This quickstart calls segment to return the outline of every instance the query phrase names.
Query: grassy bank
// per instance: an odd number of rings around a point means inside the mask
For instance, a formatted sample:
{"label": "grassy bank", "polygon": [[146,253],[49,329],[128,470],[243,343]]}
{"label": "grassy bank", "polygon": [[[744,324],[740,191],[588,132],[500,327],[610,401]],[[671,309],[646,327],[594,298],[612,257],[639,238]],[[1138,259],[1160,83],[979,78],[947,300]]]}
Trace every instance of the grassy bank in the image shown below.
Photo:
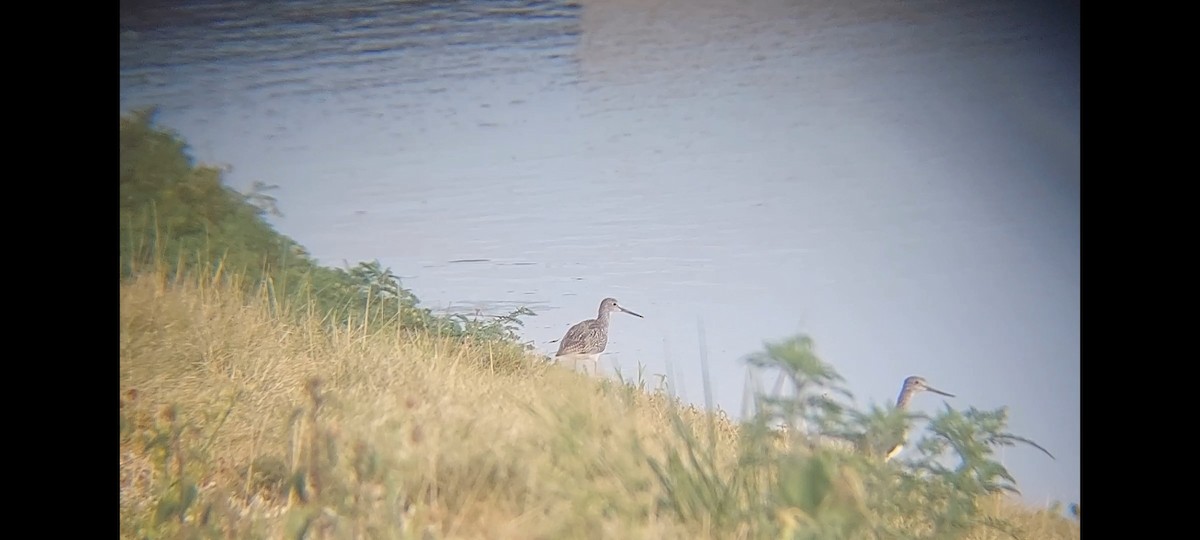
{"label": "grassy bank", "polygon": [[[1006,496],[1016,482],[993,456],[997,447],[1032,443],[1006,432],[1005,410],[945,409],[911,436],[904,461],[883,462],[866,451],[845,452],[810,444],[797,429],[782,435],[766,426],[780,417],[765,414],[743,424],[681,404],[662,388],[597,381],[543,364],[519,342],[524,308],[502,317],[479,319],[433,313],[376,261],[342,269],[322,266],[295,242],[274,230],[264,218],[279,211],[263,185],[246,195],[224,186],[220,169],[193,164],[181,139],[153,125],[153,111],[142,111],[121,119],[120,424],[120,517],[122,538],[490,538],[773,538],[816,539],[865,538],[1079,538],[1079,524],[1054,512],[1025,507]],[[763,411],[853,440],[871,441],[913,418],[888,408],[860,411],[837,400],[848,396],[840,376],[817,356],[810,338],[799,336],[770,343],[751,361],[782,372],[797,392],[787,400],[762,400]]]}
{"label": "grassy bank", "polygon": [[872,466],[823,451],[812,453],[780,443],[768,433],[678,404],[656,389],[596,382],[481,342],[360,325],[332,326],[315,316],[280,316],[268,295],[256,295],[216,279],[171,280],[150,274],[121,284],[121,520],[123,537],[292,538],[866,538],[910,534],[916,537],[1078,539],[1079,525],[1049,512],[1030,510],[999,495],[977,497],[973,515],[957,524],[938,523],[935,514],[956,511],[938,505],[963,503],[932,491],[889,490],[906,497],[882,502],[872,495],[874,481],[912,482],[893,465]]}

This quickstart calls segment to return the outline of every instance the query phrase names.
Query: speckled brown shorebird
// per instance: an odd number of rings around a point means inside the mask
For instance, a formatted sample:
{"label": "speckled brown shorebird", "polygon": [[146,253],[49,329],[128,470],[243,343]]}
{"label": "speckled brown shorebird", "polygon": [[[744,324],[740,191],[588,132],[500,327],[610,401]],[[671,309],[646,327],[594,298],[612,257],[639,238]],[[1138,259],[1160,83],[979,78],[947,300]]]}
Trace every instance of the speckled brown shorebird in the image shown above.
{"label": "speckled brown shorebird", "polygon": [[619,305],[616,299],[609,297],[601,301],[597,318],[582,321],[570,327],[561,341],[555,357],[556,362],[580,372],[598,374],[598,358],[604,351],[608,342],[609,313],[620,311],[640,318],[644,317]]}

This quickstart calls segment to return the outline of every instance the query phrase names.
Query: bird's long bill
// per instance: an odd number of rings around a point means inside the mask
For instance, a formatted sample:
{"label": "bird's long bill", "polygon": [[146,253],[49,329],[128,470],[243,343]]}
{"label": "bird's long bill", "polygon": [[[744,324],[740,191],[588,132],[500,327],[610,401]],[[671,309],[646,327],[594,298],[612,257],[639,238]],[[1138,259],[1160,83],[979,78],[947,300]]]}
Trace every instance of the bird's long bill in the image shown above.
{"label": "bird's long bill", "polygon": [[636,316],[640,318],[644,318],[643,316],[618,305],[617,308],[621,311],[628,314]]}
{"label": "bird's long bill", "polygon": [[952,394],[933,388],[926,385],[925,389],[928,391],[932,392],[949,397],[957,397]]}

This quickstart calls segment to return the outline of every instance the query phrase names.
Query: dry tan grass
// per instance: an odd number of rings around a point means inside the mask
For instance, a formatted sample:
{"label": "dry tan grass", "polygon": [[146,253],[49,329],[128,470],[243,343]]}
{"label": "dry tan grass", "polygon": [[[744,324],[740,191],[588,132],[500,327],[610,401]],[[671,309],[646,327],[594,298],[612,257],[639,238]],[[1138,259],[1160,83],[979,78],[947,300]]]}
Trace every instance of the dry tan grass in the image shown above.
{"label": "dry tan grass", "polygon": [[[311,537],[350,538],[681,538],[751,537],[747,527],[717,532],[705,518],[684,522],[657,505],[668,496],[649,464],[681,443],[669,420],[676,410],[694,435],[705,441],[708,417],[694,407],[680,409],[663,393],[605,384],[525,358],[503,357],[483,345],[463,345],[439,337],[324,327],[319,320],[277,317],[267,302],[233,292],[236,288],[196,282],[166,286],[161,278],[145,277],[121,286],[121,494],[122,538],[212,530],[231,538],[286,538],[307,521]],[[1078,524],[998,500],[987,511],[1016,523],[1031,538],[1079,538]],[[181,476],[198,484],[197,502],[184,519],[153,525],[156,507]],[[738,427],[724,418],[715,419],[717,462],[721,470],[732,470],[737,453]],[[187,450],[170,459],[145,437],[187,423],[174,448]],[[287,489],[289,471],[304,471],[305,497]],[[1000,538],[977,530],[971,538]],[[313,422],[314,394],[320,404]],[[173,424],[168,407],[177,406]],[[309,384],[321,381],[315,395]]]}

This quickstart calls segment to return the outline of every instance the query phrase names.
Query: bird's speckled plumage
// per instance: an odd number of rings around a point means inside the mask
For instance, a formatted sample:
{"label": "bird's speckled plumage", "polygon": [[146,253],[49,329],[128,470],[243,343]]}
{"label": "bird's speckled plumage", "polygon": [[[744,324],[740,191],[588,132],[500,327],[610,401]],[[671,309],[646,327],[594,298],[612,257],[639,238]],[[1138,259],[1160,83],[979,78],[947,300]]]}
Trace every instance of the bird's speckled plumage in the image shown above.
{"label": "bird's speckled plumage", "polygon": [[567,332],[561,341],[556,356],[562,356],[570,354],[596,354],[601,352],[605,349],[607,341],[607,325],[596,319],[589,319],[573,325]]}

